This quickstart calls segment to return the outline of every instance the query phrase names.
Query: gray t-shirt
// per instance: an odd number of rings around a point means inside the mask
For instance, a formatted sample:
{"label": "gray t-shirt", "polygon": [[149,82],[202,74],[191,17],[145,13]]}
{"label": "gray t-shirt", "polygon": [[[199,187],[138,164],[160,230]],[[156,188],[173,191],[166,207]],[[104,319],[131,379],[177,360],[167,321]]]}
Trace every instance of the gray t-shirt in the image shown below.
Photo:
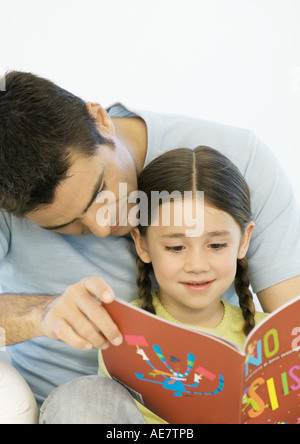
{"label": "gray t-shirt", "polygon": [[[206,121],[174,115],[164,115],[143,111],[130,112],[117,103],[108,110],[111,117],[119,117],[139,115],[146,121],[148,132],[148,147],[146,163],[166,151],[179,147],[194,148],[199,145],[205,145],[219,150],[233,161],[244,175],[252,191],[252,203],[256,226],[249,251],[250,276],[252,288],[256,292],[298,275],[300,271],[300,213],[290,185],[274,156],[255,136],[252,132]],[[117,297],[130,301],[136,298],[136,279],[135,248],[130,236],[98,238],[92,234],[88,236],[63,235],[45,230],[27,220],[22,220],[0,211],[0,281],[3,293],[42,294],[54,295],[63,293],[68,286],[87,276],[100,275],[113,289]],[[76,350],[62,342],[44,338],[37,338],[8,348],[13,364],[23,375],[31,387],[38,401],[42,402],[55,387],[69,380],[83,375],[96,374],[98,365],[97,350],[87,351]],[[223,297],[234,303],[234,291],[231,287]]]}

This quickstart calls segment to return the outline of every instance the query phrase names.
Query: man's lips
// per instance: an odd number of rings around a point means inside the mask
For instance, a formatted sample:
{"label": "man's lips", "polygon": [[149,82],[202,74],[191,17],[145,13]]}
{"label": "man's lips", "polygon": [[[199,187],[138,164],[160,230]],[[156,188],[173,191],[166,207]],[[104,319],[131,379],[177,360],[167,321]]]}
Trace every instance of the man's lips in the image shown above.
{"label": "man's lips", "polygon": [[124,208],[117,224],[117,225],[111,228],[111,233],[113,233],[118,230],[122,225],[123,227],[126,220],[127,211],[127,207],[125,208]]}
{"label": "man's lips", "polygon": [[209,280],[211,281],[193,281],[181,282],[182,286],[183,285],[190,290],[195,291],[202,291],[206,290],[211,287],[214,282],[214,280]]}
{"label": "man's lips", "polygon": [[120,224],[118,223],[116,226],[111,229],[111,233],[115,232],[116,231],[120,228]]}

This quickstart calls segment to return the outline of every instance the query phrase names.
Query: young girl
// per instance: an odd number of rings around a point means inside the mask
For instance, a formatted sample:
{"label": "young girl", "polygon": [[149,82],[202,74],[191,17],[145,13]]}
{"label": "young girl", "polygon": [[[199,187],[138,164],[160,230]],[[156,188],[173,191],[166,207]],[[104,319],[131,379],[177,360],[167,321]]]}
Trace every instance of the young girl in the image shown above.
{"label": "young girl", "polygon": [[[157,158],[146,167],[139,177],[139,190],[146,193],[148,205],[148,222],[134,229],[132,233],[138,255],[137,263],[138,271],[137,281],[139,298],[134,304],[165,319],[215,334],[231,341],[242,348],[246,337],[256,324],[267,315],[256,313],[252,295],[249,289],[248,266],[246,255],[254,225],[252,220],[249,189],[238,169],[223,155],[217,151],[207,147],[199,147],[194,150],[186,149],[177,149],[166,153]],[[202,208],[204,218],[203,231],[191,236],[190,226],[187,225],[184,212],[193,210],[195,216],[197,191],[204,191],[204,204]],[[163,222],[163,211],[166,207],[166,203],[162,203],[155,209],[153,205],[153,191],[159,192],[166,191],[170,194],[176,190],[183,197],[185,192],[190,191],[190,202],[184,202],[180,199],[169,204],[167,209],[170,213],[170,218],[167,224]],[[240,309],[222,300],[222,296],[233,282],[239,299]],[[162,423],[165,422],[139,404],[147,423]],[[152,291],[151,276],[153,270],[159,288],[158,292]]]}

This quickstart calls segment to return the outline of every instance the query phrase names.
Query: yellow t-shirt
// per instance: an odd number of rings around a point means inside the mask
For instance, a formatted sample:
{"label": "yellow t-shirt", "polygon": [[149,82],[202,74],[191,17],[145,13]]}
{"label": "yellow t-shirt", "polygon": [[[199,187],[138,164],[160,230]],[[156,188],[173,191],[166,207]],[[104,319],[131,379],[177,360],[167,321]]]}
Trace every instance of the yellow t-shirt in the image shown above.
{"label": "yellow t-shirt", "polygon": [[[241,309],[227,302],[222,300],[224,307],[224,316],[220,324],[216,327],[212,329],[200,327],[196,327],[193,325],[182,324],[174,318],[165,309],[161,303],[155,292],[152,293],[153,303],[157,316],[174,323],[182,325],[210,333],[211,333],[232,342],[242,350],[247,336],[243,333],[244,320]],[[137,404],[148,424],[166,424],[168,423],[146,408],[143,405],[136,401]],[[106,369],[103,361],[101,352],[99,352],[99,375],[110,377]],[[255,316],[256,325],[258,325],[268,314],[257,312]],[[139,308],[140,304],[140,300],[137,300],[131,303]]]}

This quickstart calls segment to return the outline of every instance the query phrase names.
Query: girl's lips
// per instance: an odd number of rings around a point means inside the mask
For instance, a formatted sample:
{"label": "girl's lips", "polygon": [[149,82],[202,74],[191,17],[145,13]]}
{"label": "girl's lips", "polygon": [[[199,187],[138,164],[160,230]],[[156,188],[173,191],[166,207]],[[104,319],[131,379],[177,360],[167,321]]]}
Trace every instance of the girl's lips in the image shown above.
{"label": "girl's lips", "polygon": [[186,288],[192,291],[204,291],[210,288],[214,282],[214,280],[210,280],[212,281],[192,282],[182,282],[180,283],[186,287],[184,288]]}

